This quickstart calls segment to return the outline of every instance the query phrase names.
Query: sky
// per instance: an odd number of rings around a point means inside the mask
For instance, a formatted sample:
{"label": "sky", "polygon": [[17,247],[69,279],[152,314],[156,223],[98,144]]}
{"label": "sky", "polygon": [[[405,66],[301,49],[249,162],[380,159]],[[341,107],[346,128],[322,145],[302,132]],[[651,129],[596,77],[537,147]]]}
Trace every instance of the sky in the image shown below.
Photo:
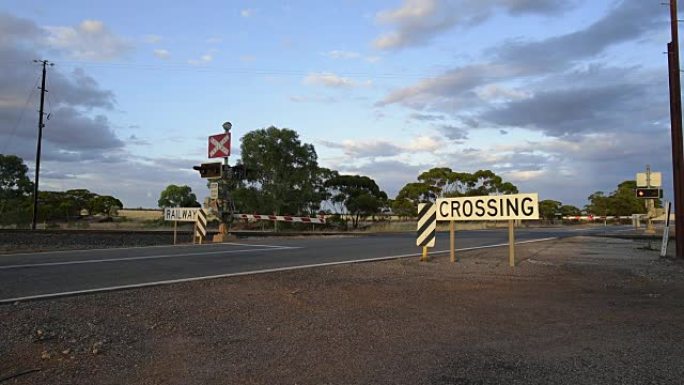
{"label": "sky", "polygon": [[40,190],[82,188],[121,199],[126,207],[156,207],[160,192],[169,184],[190,185],[200,200],[209,194],[206,184],[191,167],[207,161],[207,136],[222,133],[222,122],[231,121],[233,138],[231,165],[239,158],[240,137],[251,131],[272,126],[296,130],[302,142],[314,144],[320,165],[346,174],[370,175],[392,199],[403,186],[431,167],[449,167],[462,173],[490,169],[525,192],[583,207],[593,191],[611,192],[621,182],[650,167],[663,173],[665,200],[673,197],[666,46],[669,39],[669,10],[658,0],[401,0],[279,1],[253,0],[173,2],[165,1],[1,0],[0,13],[0,153],[22,157],[34,176],[41,66],[32,60],[49,60],[45,111],[50,114],[43,132]]}

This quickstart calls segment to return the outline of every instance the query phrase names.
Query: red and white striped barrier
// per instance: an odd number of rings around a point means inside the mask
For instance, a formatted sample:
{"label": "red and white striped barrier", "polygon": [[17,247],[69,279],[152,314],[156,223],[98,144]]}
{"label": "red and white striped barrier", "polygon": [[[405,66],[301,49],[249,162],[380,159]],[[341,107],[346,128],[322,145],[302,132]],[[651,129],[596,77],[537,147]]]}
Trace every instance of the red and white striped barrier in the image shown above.
{"label": "red and white striped barrier", "polygon": [[295,222],[304,223],[321,224],[325,224],[325,218],[321,217],[306,217],[284,216],[269,215],[247,214],[234,214],[235,219],[236,218],[248,220],[268,220],[272,221]]}
{"label": "red and white striped barrier", "polygon": [[[589,215],[587,216],[563,216],[562,219],[565,220],[574,220],[578,221],[582,220],[591,221],[610,220],[613,219],[632,219],[632,216],[597,216]],[[645,214],[636,214],[641,216],[645,216]]]}

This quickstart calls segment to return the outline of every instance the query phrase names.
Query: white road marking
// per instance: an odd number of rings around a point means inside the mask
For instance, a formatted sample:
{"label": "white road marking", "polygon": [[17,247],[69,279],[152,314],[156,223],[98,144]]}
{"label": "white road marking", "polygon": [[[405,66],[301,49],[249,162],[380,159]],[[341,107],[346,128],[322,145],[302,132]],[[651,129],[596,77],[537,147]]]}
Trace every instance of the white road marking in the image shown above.
{"label": "white road marking", "polygon": [[[29,300],[53,298],[76,295],[130,289],[173,284],[214,279],[240,276],[288,271],[319,267],[323,267],[354,263],[359,263],[380,261],[413,257],[421,256],[421,253],[404,254],[364,259],[294,266],[233,273],[168,280],[141,283],[82,290],[63,292],[36,295],[4,299],[0,299],[0,304],[5,303],[11,303]],[[465,251],[492,248],[508,246],[508,242],[499,244],[456,249],[455,251]],[[545,238],[516,242],[517,245],[541,242],[558,239],[558,237],[550,237]],[[441,254],[450,252],[450,250],[431,251],[430,254]]]}
{"label": "white road marking", "polygon": [[[148,248],[162,248],[166,247],[181,248],[185,247],[190,248],[204,247],[205,248],[220,245],[225,243],[211,243],[207,244],[188,244],[166,245],[138,246],[107,248],[76,249],[68,249],[47,251],[31,252],[18,253],[0,254],[0,258],[5,257],[9,257],[31,255],[39,254],[44,255],[64,253],[79,253],[97,251],[112,251],[137,249]],[[235,244],[240,245],[252,246],[251,244]],[[256,246],[261,246],[266,247],[266,245],[253,245]]]}
{"label": "white road marking", "polygon": [[257,249],[227,250],[221,250],[202,252],[188,253],[173,255],[157,255],[136,257],[124,258],[114,258],[87,260],[71,261],[24,264],[0,266],[0,270],[41,267],[97,263],[131,261],[154,259],[177,258],[215,254],[251,253],[252,252],[264,252],[280,250],[294,249],[298,249],[302,247],[295,247],[281,246],[279,247],[273,247]]}

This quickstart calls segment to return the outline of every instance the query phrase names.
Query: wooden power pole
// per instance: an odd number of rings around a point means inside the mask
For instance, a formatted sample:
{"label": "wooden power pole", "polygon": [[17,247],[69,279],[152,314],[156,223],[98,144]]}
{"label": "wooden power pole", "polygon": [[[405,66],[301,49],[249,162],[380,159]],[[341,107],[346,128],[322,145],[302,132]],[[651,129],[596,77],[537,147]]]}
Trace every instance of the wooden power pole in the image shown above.
{"label": "wooden power pole", "polygon": [[42,64],[42,74],[41,93],[39,114],[38,133],[36,158],[35,167],[35,180],[33,192],[33,208],[31,229],[35,231],[36,227],[38,208],[39,175],[40,166],[42,131],[43,127],[45,126],[43,122],[44,116],[44,98],[46,90],[45,86],[46,80],[46,69],[47,65],[53,65],[47,60],[34,60],[34,62]]}
{"label": "wooden power pole", "polygon": [[683,163],[684,159],[683,150],[681,92],[678,35],[678,25],[677,0],[670,0],[671,34],[671,42],[667,44],[669,81],[671,128],[673,174],[674,200],[675,210],[675,232],[676,254],[676,258],[684,258],[684,186]]}

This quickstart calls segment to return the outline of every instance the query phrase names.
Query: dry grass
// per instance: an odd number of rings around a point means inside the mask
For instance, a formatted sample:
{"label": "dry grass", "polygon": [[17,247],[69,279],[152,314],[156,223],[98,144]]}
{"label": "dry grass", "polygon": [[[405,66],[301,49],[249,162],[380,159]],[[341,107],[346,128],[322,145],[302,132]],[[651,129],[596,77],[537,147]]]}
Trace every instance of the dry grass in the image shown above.
{"label": "dry grass", "polygon": [[159,219],[163,217],[163,210],[159,209],[139,210],[122,209],[118,211],[118,215],[126,218],[131,221],[154,220]]}

